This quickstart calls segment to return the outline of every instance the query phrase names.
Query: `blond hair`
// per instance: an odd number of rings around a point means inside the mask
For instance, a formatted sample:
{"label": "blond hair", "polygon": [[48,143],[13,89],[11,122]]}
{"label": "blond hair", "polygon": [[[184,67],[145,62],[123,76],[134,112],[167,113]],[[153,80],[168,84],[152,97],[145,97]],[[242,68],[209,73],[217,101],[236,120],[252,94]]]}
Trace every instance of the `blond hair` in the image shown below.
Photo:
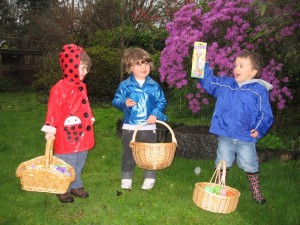
{"label": "blond hair", "polygon": [[153,70],[155,69],[154,64],[149,53],[146,51],[140,48],[133,48],[133,47],[125,50],[122,61],[123,67],[125,71],[129,74],[132,72],[131,69],[132,66],[136,64],[146,62],[150,64],[150,69]]}

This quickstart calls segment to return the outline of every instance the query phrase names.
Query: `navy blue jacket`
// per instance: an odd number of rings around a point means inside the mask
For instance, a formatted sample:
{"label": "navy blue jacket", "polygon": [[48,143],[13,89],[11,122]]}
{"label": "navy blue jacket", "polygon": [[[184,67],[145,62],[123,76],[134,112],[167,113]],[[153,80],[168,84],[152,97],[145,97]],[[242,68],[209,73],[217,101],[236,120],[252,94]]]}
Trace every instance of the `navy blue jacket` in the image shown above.
{"label": "navy blue jacket", "polygon": [[[254,79],[241,83],[237,83],[233,77],[224,76],[220,77],[214,76],[212,71],[207,62],[205,69],[204,78],[198,80],[206,91],[217,99],[210,127],[210,132],[219,136],[223,136],[234,139],[237,139],[248,142],[255,142],[264,136],[273,124],[273,117],[269,99],[269,95],[268,90],[273,87],[267,82],[260,79]],[[258,138],[253,138],[250,136],[250,132],[254,128],[259,134]]]}

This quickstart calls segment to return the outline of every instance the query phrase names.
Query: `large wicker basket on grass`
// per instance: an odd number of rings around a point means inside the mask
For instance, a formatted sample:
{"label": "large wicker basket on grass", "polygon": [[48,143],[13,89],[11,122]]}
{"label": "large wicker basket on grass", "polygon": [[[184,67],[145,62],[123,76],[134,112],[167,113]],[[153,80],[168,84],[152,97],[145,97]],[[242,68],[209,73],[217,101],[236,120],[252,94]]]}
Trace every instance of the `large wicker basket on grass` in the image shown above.
{"label": "large wicker basket on grass", "polygon": [[174,158],[175,153],[177,145],[177,142],[173,131],[170,126],[163,122],[158,120],[155,121],[164,125],[168,128],[171,133],[172,137],[172,143],[151,143],[135,142],[136,135],[139,129],[143,126],[147,124],[147,121],[138,126],[134,132],[132,139],[130,143],[135,161],[138,167],[148,170],[157,170],[166,168],[170,166]]}
{"label": "large wicker basket on grass", "polygon": [[[193,195],[193,202],[199,207],[207,211],[226,214],[230,213],[236,210],[238,203],[240,195],[239,191],[235,189],[225,185],[225,180],[226,162],[222,160],[217,167],[210,181],[211,182],[202,182],[196,183]],[[227,193],[225,196],[220,193],[212,193],[207,191],[212,189],[216,188],[220,190],[224,190],[223,194]],[[220,171],[223,164],[223,173],[221,178]],[[214,182],[211,181],[215,178]]]}
{"label": "large wicker basket on grass", "polygon": [[[74,168],[62,160],[58,159],[57,157],[53,156],[53,139],[49,138],[46,144],[45,156],[41,156],[22,163],[19,165],[16,171],[16,176],[20,178],[21,186],[22,189],[27,191],[42,192],[61,194],[66,193],[71,182],[75,181],[75,172]],[[57,170],[57,168],[64,168],[67,172]]]}

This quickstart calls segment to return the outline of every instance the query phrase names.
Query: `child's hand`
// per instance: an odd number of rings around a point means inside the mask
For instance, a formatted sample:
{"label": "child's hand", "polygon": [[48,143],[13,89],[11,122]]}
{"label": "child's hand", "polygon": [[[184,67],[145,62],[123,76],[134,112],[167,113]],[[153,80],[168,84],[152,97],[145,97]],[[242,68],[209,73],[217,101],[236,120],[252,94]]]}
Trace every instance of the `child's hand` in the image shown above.
{"label": "child's hand", "polygon": [[252,129],[251,132],[250,136],[254,138],[257,138],[259,134],[255,129]]}
{"label": "child's hand", "polygon": [[125,103],[126,105],[126,107],[132,107],[136,105],[136,102],[129,98],[127,98]]}
{"label": "child's hand", "polygon": [[55,139],[55,135],[52,133],[46,133],[45,136],[46,141],[48,141],[48,140],[51,136],[53,140]]}
{"label": "child's hand", "polygon": [[155,117],[157,116],[151,115],[150,115],[147,120],[147,124],[152,124],[156,123],[157,118]]}

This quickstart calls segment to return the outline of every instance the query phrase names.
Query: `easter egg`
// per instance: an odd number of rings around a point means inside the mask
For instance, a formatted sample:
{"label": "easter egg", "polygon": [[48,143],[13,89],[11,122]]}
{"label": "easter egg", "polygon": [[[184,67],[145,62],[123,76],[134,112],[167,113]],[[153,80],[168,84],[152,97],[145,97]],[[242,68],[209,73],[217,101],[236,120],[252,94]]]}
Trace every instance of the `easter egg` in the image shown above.
{"label": "easter egg", "polygon": [[62,173],[65,173],[66,169],[65,167],[57,167],[56,170]]}
{"label": "easter egg", "polygon": [[227,198],[228,197],[234,197],[235,195],[233,192],[229,191],[226,193]]}
{"label": "easter egg", "polygon": [[209,186],[205,186],[204,190],[210,193],[214,193],[214,189],[213,188]]}
{"label": "easter egg", "polygon": [[129,98],[137,103],[138,103],[138,95],[134,93],[131,93],[129,97]]}
{"label": "easter egg", "polygon": [[212,189],[214,189],[214,193],[218,195],[220,195],[222,190],[222,187],[220,186],[216,186]]}
{"label": "easter egg", "polygon": [[200,167],[196,167],[194,170],[195,174],[198,175],[201,173],[201,168]]}
{"label": "easter egg", "polygon": [[66,174],[64,175],[71,176],[71,173],[67,171],[68,172],[63,173]]}
{"label": "easter egg", "polygon": [[223,188],[221,192],[221,196],[226,196],[226,189]]}

